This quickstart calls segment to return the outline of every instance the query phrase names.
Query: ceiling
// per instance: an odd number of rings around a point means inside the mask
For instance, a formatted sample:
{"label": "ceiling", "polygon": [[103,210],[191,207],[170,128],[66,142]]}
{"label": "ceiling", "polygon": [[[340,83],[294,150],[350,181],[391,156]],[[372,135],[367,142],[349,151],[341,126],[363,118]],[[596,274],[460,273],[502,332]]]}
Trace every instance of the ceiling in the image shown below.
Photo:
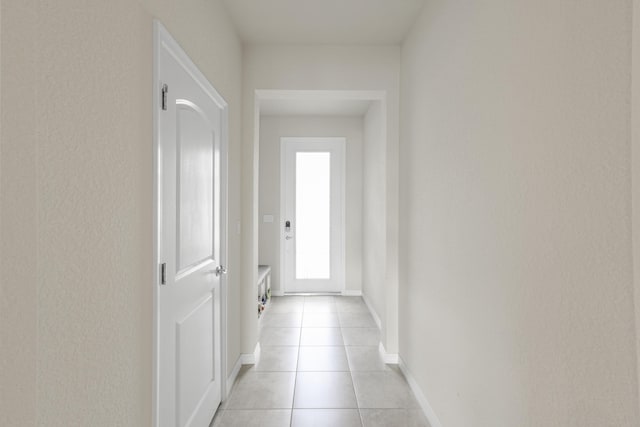
{"label": "ceiling", "polygon": [[397,44],[402,42],[426,0],[223,0],[243,41],[252,44]]}
{"label": "ceiling", "polygon": [[273,99],[260,101],[260,116],[298,116],[302,115],[309,116],[362,116],[366,114],[372,102],[371,100],[324,99]]}

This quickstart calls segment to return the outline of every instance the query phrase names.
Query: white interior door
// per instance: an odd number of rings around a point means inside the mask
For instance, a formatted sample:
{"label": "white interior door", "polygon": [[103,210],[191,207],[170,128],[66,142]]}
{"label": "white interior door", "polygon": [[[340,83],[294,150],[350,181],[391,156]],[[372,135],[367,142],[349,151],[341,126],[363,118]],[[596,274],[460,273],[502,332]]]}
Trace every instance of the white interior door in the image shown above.
{"label": "white interior door", "polygon": [[221,275],[224,269],[220,264],[221,256],[221,142],[226,116],[225,105],[211,86],[166,31],[161,28],[157,31],[157,70],[159,97],[156,115],[157,128],[158,202],[158,241],[159,279],[156,303],[157,307],[157,379],[156,426],[205,427],[209,425],[221,401]]}
{"label": "white interior door", "polygon": [[341,292],[344,288],[344,159],[346,139],[342,138],[282,138],[281,143],[282,168],[281,179],[282,183],[281,196],[281,242],[285,292]]}

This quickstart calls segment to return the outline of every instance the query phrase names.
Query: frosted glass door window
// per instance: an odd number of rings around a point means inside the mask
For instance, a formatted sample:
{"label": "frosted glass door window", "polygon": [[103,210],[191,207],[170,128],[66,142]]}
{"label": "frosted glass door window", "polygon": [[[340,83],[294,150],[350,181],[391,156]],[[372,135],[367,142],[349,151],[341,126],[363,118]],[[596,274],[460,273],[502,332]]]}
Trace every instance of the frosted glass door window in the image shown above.
{"label": "frosted glass door window", "polygon": [[296,279],[330,279],[331,272],[331,154],[327,152],[297,152],[296,158],[295,219],[295,273]]}

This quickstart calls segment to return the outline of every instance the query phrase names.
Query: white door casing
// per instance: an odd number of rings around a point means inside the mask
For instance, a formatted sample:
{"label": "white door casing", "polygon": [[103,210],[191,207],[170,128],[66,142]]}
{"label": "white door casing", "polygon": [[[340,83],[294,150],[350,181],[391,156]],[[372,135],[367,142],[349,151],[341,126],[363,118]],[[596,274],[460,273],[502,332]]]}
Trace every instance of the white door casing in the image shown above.
{"label": "white door casing", "polygon": [[158,21],[154,24],[155,61],[154,85],[158,95],[154,96],[156,184],[156,244],[154,364],[154,426],[207,427],[221,402],[224,379],[222,373],[224,316],[222,312],[226,305],[222,271],[226,255],[226,194],[222,194],[226,183],[226,160],[227,104]]}
{"label": "white door casing", "polygon": [[[281,210],[280,227],[281,267],[284,293],[311,293],[342,292],[345,287],[345,180],[345,149],[346,139],[339,137],[283,137],[281,141]],[[304,236],[304,229],[308,230],[316,225],[301,217],[304,204],[316,208],[326,220],[318,225],[318,230],[324,230],[313,237]],[[322,248],[313,256],[306,256],[310,245],[314,251],[316,245]]]}

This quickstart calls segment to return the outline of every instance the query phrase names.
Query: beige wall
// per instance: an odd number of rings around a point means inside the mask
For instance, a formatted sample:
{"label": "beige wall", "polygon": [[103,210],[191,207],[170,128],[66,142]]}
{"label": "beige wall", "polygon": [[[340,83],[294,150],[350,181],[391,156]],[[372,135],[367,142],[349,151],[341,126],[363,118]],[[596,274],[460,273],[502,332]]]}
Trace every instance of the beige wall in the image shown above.
{"label": "beige wall", "polygon": [[634,279],[636,327],[636,350],[638,363],[637,368],[639,379],[637,384],[640,388],[640,0],[633,0],[632,39],[632,85],[631,100],[632,104],[631,127],[632,149],[632,220]]}
{"label": "beige wall", "polygon": [[445,427],[580,426],[639,426],[634,323],[631,236],[630,99],[631,1],[591,1],[545,0],[536,2],[435,0],[428,2],[403,50],[401,174],[401,226],[400,353],[442,423]]}
{"label": "beige wall", "polygon": [[[2,354],[2,403],[0,424],[26,426],[147,426],[151,424],[152,334],[152,18],[157,15],[230,105],[230,223],[240,219],[240,141],[241,46],[219,1],[87,1],[3,0],[1,15],[2,66],[1,70],[0,221],[1,244],[2,324]],[[228,356],[232,365],[239,355],[238,322],[239,240],[230,235],[229,264],[231,326]]]}
{"label": "beige wall", "polygon": [[[37,76],[35,66],[35,52],[31,48],[36,34],[36,21],[34,11],[34,1],[23,2],[2,0],[0,4],[0,61],[1,65],[0,72],[0,217],[0,332],[0,355],[2,362],[0,366],[0,424],[34,426],[37,420],[36,401],[37,374],[36,370],[38,329],[37,308],[37,272],[31,260],[37,237],[37,213],[35,173],[36,141],[36,128],[31,124],[34,114],[36,95],[34,82]],[[12,20],[19,30],[7,31]],[[11,69],[5,64],[12,64]]]}
{"label": "beige wall", "polygon": [[[252,125],[243,125],[243,190],[243,274],[244,302],[247,308],[244,312],[243,353],[253,353],[257,340],[257,322],[254,308],[254,286],[258,260],[258,175],[253,173],[258,167],[258,141],[259,125],[256,115],[256,90],[365,90],[386,91],[387,111],[386,149],[387,155],[386,186],[388,190],[386,196],[386,273],[385,277],[387,289],[392,301],[397,293],[397,271],[398,163],[400,48],[396,46],[299,46],[293,45],[279,46],[260,45],[245,46],[243,61],[244,72],[243,91],[243,123]],[[397,328],[389,328],[389,334],[383,326],[383,332],[388,351],[397,353]],[[393,325],[397,314],[397,307],[393,307],[390,313],[385,313]]]}
{"label": "beige wall", "polygon": [[386,177],[384,172],[386,168],[386,141],[383,134],[384,126],[384,110],[382,101],[375,101],[370,107],[364,119],[364,135],[365,141],[363,153],[363,180],[364,184],[363,199],[363,228],[367,231],[363,233],[363,294],[367,301],[380,319],[386,319],[386,309],[385,305],[386,297],[385,267],[386,247],[386,208]]}
{"label": "beige wall", "polygon": [[[272,266],[272,290],[282,291],[281,283],[280,264],[280,140],[283,137],[346,137],[345,214],[345,284],[347,290],[362,291],[362,189],[363,117],[297,116],[268,116],[261,118],[260,124],[259,219],[259,263]],[[274,215],[274,223],[263,223],[263,215]]]}

